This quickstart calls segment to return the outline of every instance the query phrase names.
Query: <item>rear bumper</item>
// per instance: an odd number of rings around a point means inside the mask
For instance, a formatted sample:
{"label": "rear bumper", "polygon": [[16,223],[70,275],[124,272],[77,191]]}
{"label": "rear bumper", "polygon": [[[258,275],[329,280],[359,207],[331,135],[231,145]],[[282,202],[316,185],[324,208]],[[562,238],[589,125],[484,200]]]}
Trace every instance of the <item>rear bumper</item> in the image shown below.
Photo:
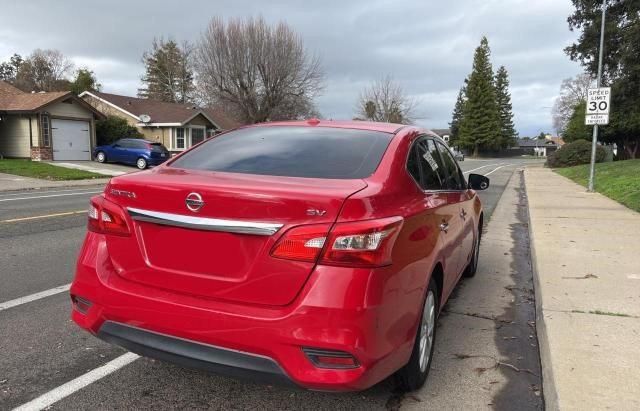
{"label": "rear bumper", "polygon": [[[71,294],[89,302],[89,306],[73,308],[72,318],[79,326],[101,338],[140,354],[218,373],[261,381],[292,383],[308,389],[348,391],[365,389],[388,377],[408,361],[416,331],[423,290],[416,288],[398,298],[398,288],[407,278],[386,269],[372,270],[317,266],[293,303],[282,307],[245,305],[172,292],[127,280],[118,274],[109,257],[103,235],[89,232],[81,251]],[[303,348],[349,352],[360,366],[348,369],[329,369],[316,367],[303,352]]]}
{"label": "rear bumper", "polygon": [[105,341],[125,348],[130,351],[144,356],[174,363],[187,367],[254,381],[292,385],[293,383],[276,362],[270,358],[209,345],[157,333],[128,325],[110,321],[104,321],[96,336]]}

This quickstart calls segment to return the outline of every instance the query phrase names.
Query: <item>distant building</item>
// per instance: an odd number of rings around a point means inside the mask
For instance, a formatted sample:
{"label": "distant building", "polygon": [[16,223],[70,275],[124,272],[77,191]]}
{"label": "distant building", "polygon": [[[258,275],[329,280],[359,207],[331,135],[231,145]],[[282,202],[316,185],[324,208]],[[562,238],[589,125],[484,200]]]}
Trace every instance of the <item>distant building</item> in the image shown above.
{"label": "distant building", "polygon": [[432,131],[442,138],[447,144],[449,143],[450,139],[451,132],[450,129],[434,129],[430,130]]}
{"label": "distant building", "polygon": [[519,139],[517,142],[518,148],[522,150],[524,155],[525,154],[533,155],[541,157],[545,157],[552,152],[556,151],[560,147],[557,143],[550,139]]}

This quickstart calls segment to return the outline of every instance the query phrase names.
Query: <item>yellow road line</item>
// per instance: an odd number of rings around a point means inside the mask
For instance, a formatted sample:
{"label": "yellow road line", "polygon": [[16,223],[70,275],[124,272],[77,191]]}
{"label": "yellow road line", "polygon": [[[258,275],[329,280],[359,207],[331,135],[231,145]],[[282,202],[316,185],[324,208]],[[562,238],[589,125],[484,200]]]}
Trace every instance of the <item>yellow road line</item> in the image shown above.
{"label": "yellow road line", "polygon": [[25,221],[47,218],[65,216],[79,214],[88,212],[85,210],[74,211],[61,213],[50,214],[46,215],[26,217],[4,220],[0,220],[0,223],[9,223]]}

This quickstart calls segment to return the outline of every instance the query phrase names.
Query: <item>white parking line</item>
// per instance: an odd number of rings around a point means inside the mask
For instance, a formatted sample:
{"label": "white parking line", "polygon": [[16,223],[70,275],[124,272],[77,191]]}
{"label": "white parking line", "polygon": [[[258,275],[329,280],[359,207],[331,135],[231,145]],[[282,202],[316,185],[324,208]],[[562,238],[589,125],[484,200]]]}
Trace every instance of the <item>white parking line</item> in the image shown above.
{"label": "white parking line", "polygon": [[61,293],[69,290],[71,284],[67,284],[61,286],[55,287],[51,289],[29,295],[15,299],[0,303],[0,311],[1,311],[17,306],[34,301],[40,299],[53,295]]}
{"label": "white parking line", "polygon": [[113,360],[74,379],[14,409],[14,411],[25,411],[40,410],[44,409],[87,386],[92,383],[97,381],[122,368],[140,357],[136,354],[129,352],[118,357]]}
{"label": "white parking line", "polygon": [[474,171],[484,168],[492,166],[494,166],[499,165],[504,163],[493,163],[495,164],[490,164],[479,167],[466,171],[463,172],[463,174],[467,174]]}
{"label": "white parking line", "polygon": [[34,196],[14,198],[4,198],[0,199],[0,202],[14,201],[23,200],[46,198],[58,197],[69,196],[81,195],[101,193],[104,191],[100,190],[98,191],[78,192],[61,194],[45,195]]}
{"label": "white parking line", "polygon": [[487,176],[500,169],[504,167],[515,165],[516,164],[507,164],[498,167],[483,175],[486,176]]}

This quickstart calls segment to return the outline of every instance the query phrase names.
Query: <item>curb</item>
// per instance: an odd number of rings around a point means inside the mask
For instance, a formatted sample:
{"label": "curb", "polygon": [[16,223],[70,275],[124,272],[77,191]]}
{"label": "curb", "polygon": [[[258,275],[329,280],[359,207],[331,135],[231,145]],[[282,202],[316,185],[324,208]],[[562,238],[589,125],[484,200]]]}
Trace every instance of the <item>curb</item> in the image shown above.
{"label": "curb", "polygon": [[[76,188],[89,187],[93,185],[102,185],[106,184],[110,181],[111,177],[104,177],[106,178],[83,180],[73,180],[45,181],[48,183],[59,183],[61,184],[46,185],[33,187],[17,188],[0,188],[0,193],[7,192],[13,192],[32,191],[49,189],[62,188]],[[86,181],[87,183],[82,184],[78,184],[79,181]]]}
{"label": "curb", "polygon": [[527,211],[529,223],[528,225],[531,261],[535,299],[536,323],[536,332],[538,340],[542,375],[542,390],[545,407],[548,410],[560,410],[559,401],[553,369],[550,348],[547,331],[547,326],[544,320],[544,315],[541,290],[541,282],[537,266],[537,261],[529,203],[529,195],[527,187],[527,170],[525,167],[524,174],[525,192],[527,196]]}

